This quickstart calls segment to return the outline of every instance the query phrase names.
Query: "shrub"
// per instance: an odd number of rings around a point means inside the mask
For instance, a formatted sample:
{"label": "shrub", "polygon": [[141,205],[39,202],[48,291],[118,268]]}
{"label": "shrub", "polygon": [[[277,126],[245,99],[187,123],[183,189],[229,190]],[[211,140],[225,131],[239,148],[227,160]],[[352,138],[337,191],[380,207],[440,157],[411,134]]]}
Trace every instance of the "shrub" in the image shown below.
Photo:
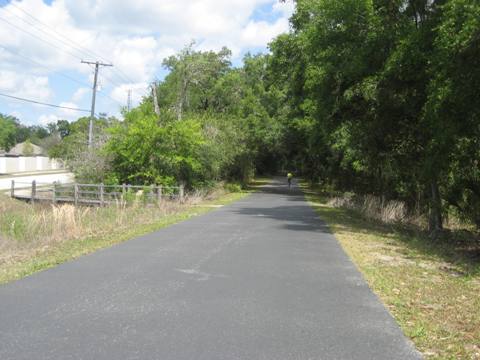
{"label": "shrub", "polygon": [[225,190],[229,192],[241,192],[242,190],[242,188],[240,184],[236,183],[226,183],[224,186]]}

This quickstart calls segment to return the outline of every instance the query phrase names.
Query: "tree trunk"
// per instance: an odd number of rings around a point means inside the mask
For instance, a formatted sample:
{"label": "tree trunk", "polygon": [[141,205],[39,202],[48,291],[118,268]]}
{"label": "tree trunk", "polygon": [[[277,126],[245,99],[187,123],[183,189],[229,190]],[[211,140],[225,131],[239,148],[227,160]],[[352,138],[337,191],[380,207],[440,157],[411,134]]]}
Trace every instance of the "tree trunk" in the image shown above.
{"label": "tree trunk", "polygon": [[436,233],[443,230],[442,208],[439,187],[436,179],[431,181],[431,198],[430,215],[430,219],[429,230]]}
{"label": "tree trunk", "polygon": [[183,114],[183,109],[185,105],[185,104],[188,100],[188,93],[187,95],[188,87],[188,83],[187,74],[184,74],[184,78],[182,79],[179,97],[177,105],[177,120],[182,120]]}
{"label": "tree trunk", "polygon": [[157,95],[157,84],[155,81],[152,85],[152,91],[154,107],[154,111],[157,116],[161,115],[160,114],[160,110]]}

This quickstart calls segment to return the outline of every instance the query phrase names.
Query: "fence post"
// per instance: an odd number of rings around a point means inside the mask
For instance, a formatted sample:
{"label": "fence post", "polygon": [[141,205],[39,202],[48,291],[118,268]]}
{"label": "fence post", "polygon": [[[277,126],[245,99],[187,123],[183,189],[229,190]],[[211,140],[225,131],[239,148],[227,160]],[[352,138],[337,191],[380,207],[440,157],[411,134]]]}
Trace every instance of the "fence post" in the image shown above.
{"label": "fence post", "polygon": [[162,187],[161,185],[157,187],[157,202],[160,204],[162,196]]}
{"label": "fence post", "polygon": [[100,185],[100,204],[103,208],[104,204],[104,185],[102,182]]}
{"label": "fence post", "polygon": [[15,194],[15,181],[13,180],[11,180],[11,198],[14,198]]}
{"label": "fence post", "polygon": [[126,185],[124,182],[122,185],[122,200],[126,201],[125,200],[126,190]]}
{"label": "fence post", "polygon": [[36,181],[34,180],[32,181],[31,192],[31,202],[33,205],[35,201],[36,191]]}
{"label": "fence post", "polygon": [[180,184],[179,193],[180,197],[180,200],[183,201],[184,199],[184,184],[182,184],[184,183]]}
{"label": "fence post", "polygon": [[57,183],[55,182],[53,182],[53,187],[52,200],[53,204],[56,204],[57,202],[56,192],[57,188]]}
{"label": "fence post", "polygon": [[78,204],[79,191],[78,190],[78,185],[76,182],[74,185],[74,205],[77,206]]}

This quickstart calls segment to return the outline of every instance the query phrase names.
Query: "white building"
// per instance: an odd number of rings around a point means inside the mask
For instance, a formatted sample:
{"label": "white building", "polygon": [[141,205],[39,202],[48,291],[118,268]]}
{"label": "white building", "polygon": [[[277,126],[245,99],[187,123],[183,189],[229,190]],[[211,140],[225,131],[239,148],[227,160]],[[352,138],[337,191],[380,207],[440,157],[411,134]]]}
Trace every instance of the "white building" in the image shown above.
{"label": "white building", "polygon": [[8,174],[26,172],[46,171],[51,170],[63,169],[64,167],[62,162],[54,159],[51,159],[45,155],[46,152],[40,147],[36,145],[28,143],[19,143],[8,152],[6,152],[0,149],[0,174]]}

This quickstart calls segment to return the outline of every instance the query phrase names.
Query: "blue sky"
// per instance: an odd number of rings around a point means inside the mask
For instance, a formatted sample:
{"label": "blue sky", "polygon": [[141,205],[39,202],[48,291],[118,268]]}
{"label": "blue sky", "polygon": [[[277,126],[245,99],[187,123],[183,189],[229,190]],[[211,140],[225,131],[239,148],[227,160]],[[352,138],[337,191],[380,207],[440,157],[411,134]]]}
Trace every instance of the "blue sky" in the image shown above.
{"label": "blue sky", "polygon": [[[0,0],[0,93],[75,108],[90,109],[93,67],[81,64],[81,60],[100,60],[113,63],[114,68],[101,68],[96,111],[118,116],[120,107],[126,105],[128,89],[132,90],[133,106],[146,94],[149,83],[154,80],[163,78],[165,71],[161,66],[162,59],[177,51],[194,39],[199,50],[217,50],[226,45],[233,51],[233,64],[240,65],[243,54],[266,51],[268,42],[277,35],[288,30],[288,19],[293,9],[293,2],[280,3],[276,0],[117,0],[26,0],[14,1]],[[0,97],[0,112],[18,117],[23,123],[44,125],[58,119],[73,120],[86,113],[63,109],[56,109]]]}

